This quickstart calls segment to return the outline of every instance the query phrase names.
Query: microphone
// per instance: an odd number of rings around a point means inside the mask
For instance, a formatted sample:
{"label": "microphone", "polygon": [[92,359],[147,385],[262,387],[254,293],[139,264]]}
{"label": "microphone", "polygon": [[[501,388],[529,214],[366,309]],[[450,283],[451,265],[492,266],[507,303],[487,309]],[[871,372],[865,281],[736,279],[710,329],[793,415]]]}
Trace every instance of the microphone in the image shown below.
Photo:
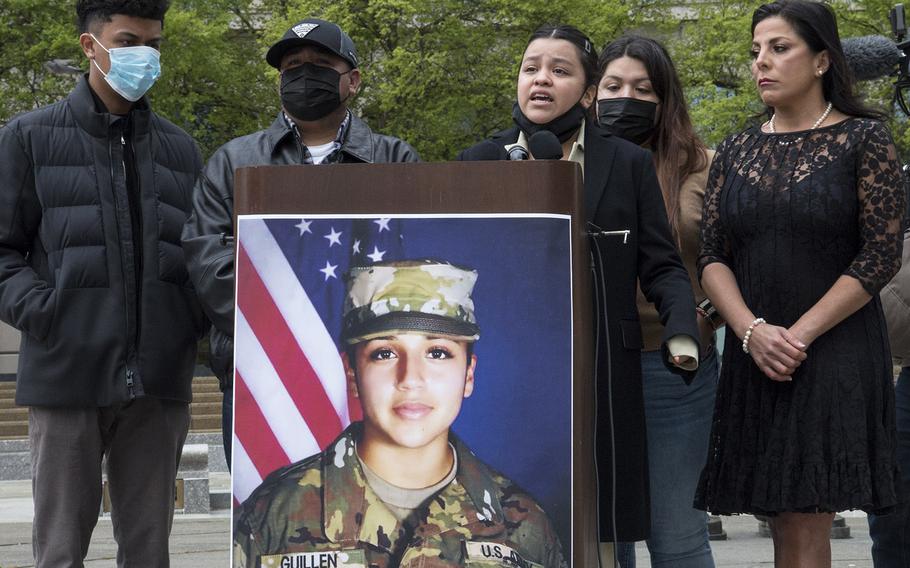
{"label": "microphone", "polygon": [[545,130],[539,130],[530,137],[528,142],[530,151],[534,158],[540,160],[561,159],[563,155],[562,145],[556,135],[549,131]]}
{"label": "microphone", "polygon": [[892,41],[882,35],[870,35],[844,39],[841,43],[848,65],[852,71],[856,80],[860,81],[876,79],[890,75],[896,70],[896,66],[905,58],[904,52]]}
{"label": "microphone", "polygon": [[508,160],[516,161],[525,160],[529,160],[529,154],[527,150],[523,147],[519,145],[514,145],[508,152]]}
{"label": "microphone", "polygon": [[490,140],[485,140],[472,148],[466,149],[459,154],[456,159],[460,161],[479,161],[504,160],[508,159],[506,152],[504,147]]}

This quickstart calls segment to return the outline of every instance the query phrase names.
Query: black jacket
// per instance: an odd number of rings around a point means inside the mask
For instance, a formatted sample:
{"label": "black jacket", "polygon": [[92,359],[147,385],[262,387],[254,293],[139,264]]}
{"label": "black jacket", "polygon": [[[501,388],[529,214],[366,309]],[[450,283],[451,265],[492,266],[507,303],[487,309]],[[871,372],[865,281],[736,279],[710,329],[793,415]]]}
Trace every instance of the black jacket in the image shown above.
{"label": "black jacket", "polygon": [[[192,138],[176,126],[151,112],[144,98],[135,105],[127,120],[98,110],[90,88],[83,77],[67,99],[12,119],[0,133],[0,319],[22,331],[16,398],[20,405],[102,407],[143,395],[189,402],[197,341],[205,331],[205,319],[188,278],[179,236],[189,210],[192,185],[202,162]],[[134,154],[134,178],[138,180],[141,258],[134,257],[132,221],[123,160],[124,134]]]}
{"label": "black jacket", "polygon": [[[260,165],[286,165],[303,164],[303,150],[300,142],[280,113],[268,129],[231,140],[212,155],[196,183],[193,196],[193,211],[183,230],[183,242],[191,277],[196,286],[205,311],[213,323],[210,348],[212,369],[221,382],[222,389],[232,384],[233,368],[234,284],[234,247],[229,237],[233,235],[233,217],[234,173],[237,168]],[[340,163],[417,162],[419,158],[415,150],[399,139],[375,133],[361,120],[352,114],[341,148]]]}
{"label": "black jacket", "polygon": [[[686,335],[698,342],[694,296],[689,278],[673,241],[651,153],[588,122],[585,127],[584,151],[585,159],[584,184],[586,216],[592,232],[619,232],[591,238],[591,251],[594,261],[594,313],[597,351],[596,384],[597,415],[596,441],[601,540],[614,541],[612,485],[614,468],[616,475],[616,536],[620,542],[647,539],[650,526],[649,482],[640,353],[643,343],[636,300],[636,286],[639,281],[646,297],[656,305],[664,330],[662,351],[666,362],[666,341],[675,335]],[[501,145],[513,143],[518,139],[518,127],[495,134],[491,140]],[[667,363],[669,369],[690,382],[695,372],[685,372]],[[468,157],[477,151],[478,145],[462,154]],[[616,440],[615,449],[610,446],[610,439]]]}

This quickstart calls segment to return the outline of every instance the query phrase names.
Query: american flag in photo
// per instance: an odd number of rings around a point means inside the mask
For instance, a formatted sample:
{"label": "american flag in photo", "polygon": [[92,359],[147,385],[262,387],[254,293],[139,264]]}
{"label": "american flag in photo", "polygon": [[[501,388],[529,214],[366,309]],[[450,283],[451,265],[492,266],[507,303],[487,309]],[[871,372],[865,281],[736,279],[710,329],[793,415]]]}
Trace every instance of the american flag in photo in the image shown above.
{"label": "american flag in photo", "polygon": [[268,474],[278,468],[322,451],[351,421],[360,419],[360,408],[356,401],[349,401],[339,349],[344,293],[344,276],[352,265],[364,265],[403,258],[401,220],[385,218],[357,219],[284,217],[280,218],[239,217],[238,228],[235,352],[233,463],[233,496],[236,504],[243,502]]}

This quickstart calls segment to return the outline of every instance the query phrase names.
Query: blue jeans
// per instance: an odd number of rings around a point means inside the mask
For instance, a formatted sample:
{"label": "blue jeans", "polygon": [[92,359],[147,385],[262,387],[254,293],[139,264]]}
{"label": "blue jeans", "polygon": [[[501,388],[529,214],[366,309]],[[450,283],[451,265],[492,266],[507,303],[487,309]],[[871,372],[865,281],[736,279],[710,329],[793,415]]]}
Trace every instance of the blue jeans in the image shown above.
{"label": "blue jeans", "polygon": [[[868,519],[870,534],[873,542],[872,551],[874,568],[905,568],[910,565],[910,503],[900,504],[892,513],[885,515],[869,514]],[[905,501],[910,495],[910,365],[902,368],[895,390],[898,443],[897,457],[902,474],[902,480]]]}
{"label": "blue jeans", "polygon": [[222,416],[222,427],[223,447],[228,470],[231,471],[231,461],[232,439],[233,432],[232,428],[233,408],[233,385],[224,389],[223,393]]}
{"label": "blue jeans", "polygon": [[[718,356],[713,351],[700,362],[699,369],[691,385],[686,385],[680,377],[669,372],[664,365],[661,351],[642,352],[642,371],[648,444],[651,508],[651,535],[647,542],[652,568],[715,568],[708,537],[706,513],[693,508],[694,495],[701,471],[706,461],[718,379]],[[632,543],[620,543],[618,554],[622,568],[634,568],[634,547]]]}
{"label": "blue jeans", "polygon": [[616,544],[616,568],[635,568],[635,563],[636,559],[635,552],[635,542],[621,542]]}

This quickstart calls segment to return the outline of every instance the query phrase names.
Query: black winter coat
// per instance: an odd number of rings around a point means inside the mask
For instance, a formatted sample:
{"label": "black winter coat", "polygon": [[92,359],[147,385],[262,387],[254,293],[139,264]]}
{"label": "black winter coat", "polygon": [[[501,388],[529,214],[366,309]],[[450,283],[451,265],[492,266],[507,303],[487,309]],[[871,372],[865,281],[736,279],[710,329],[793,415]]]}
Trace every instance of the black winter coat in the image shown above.
{"label": "black winter coat", "polygon": [[[146,99],[136,102],[127,120],[98,110],[86,78],[82,78],[67,99],[17,117],[0,130],[0,319],[22,331],[16,398],[18,405],[101,407],[144,395],[189,402],[197,341],[205,331],[206,322],[187,275],[179,234],[189,212],[191,187],[202,162],[197,148],[187,133],[150,111]],[[129,137],[139,186],[141,257],[135,259],[132,226],[123,159],[124,135]]]}
{"label": "black winter coat", "polygon": [[[673,241],[651,153],[588,122],[585,126],[584,151],[585,158],[584,187],[586,216],[592,233],[610,232],[591,239],[591,251],[594,261],[593,311],[596,325],[596,451],[601,541],[633,541],[647,539],[650,528],[649,481],[640,354],[643,344],[636,299],[636,289],[639,279],[645,296],[656,305],[664,328],[662,351],[667,362],[667,340],[676,335],[686,335],[698,342],[694,296],[689,278]],[[492,136],[491,140],[500,145],[515,143],[519,130],[515,127]],[[695,375],[667,363],[669,369],[689,382]],[[461,158],[475,154],[479,145],[463,152]],[[616,481],[614,530],[613,471]]]}
{"label": "black winter coat", "polygon": [[[230,141],[217,150],[207,162],[194,190],[192,215],[185,225],[182,238],[191,277],[197,288],[206,313],[213,323],[210,346],[212,371],[218,376],[223,390],[233,383],[234,270],[234,246],[227,237],[233,236],[234,171],[242,167],[264,165],[290,165],[303,164],[303,150],[300,142],[280,113],[269,128]],[[339,163],[419,162],[417,152],[402,140],[373,132],[362,120],[352,114],[340,151]]]}

